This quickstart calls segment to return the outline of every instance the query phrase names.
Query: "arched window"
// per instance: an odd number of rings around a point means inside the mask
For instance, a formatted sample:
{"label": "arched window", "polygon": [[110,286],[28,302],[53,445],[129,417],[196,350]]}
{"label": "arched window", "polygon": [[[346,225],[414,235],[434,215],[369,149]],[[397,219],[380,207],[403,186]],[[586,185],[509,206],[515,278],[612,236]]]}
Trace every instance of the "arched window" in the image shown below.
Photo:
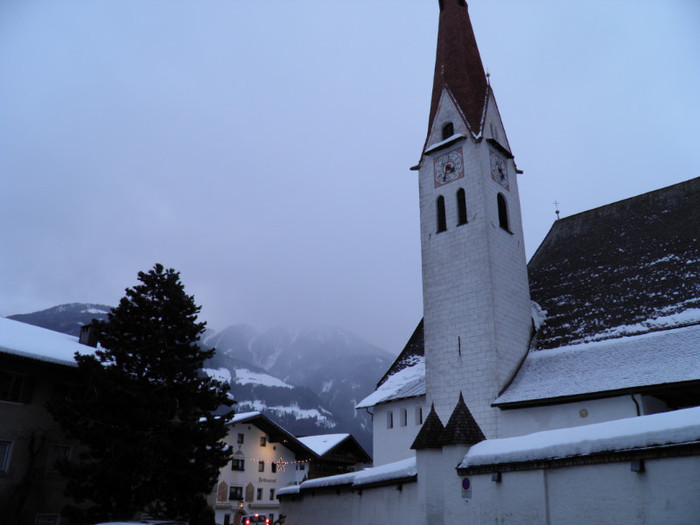
{"label": "arched window", "polygon": [[442,126],[442,140],[444,140],[450,137],[454,134],[454,127],[452,122],[449,122]]}
{"label": "arched window", "polygon": [[441,232],[446,231],[446,222],[445,205],[444,196],[439,196],[437,200],[437,233]]}
{"label": "arched window", "polygon": [[467,223],[467,210],[466,205],[465,190],[461,187],[457,192],[456,196],[457,200],[458,220],[458,225],[462,225]]}
{"label": "arched window", "polygon": [[499,226],[505,230],[510,232],[509,225],[507,208],[505,198],[500,192],[497,196],[498,211],[499,221]]}

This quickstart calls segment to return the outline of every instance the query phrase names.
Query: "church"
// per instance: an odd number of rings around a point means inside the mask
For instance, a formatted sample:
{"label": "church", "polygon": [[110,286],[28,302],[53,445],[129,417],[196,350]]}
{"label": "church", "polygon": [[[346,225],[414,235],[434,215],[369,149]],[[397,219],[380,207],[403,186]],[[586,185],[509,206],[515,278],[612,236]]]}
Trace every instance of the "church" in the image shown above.
{"label": "church", "polygon": [[323,523],[343,515],[342,523],[682,523],[696,523],[700,512],[700,310],[700,177],[557,220],[530,261],[526,261],[518,189],[518,170],[489,79],[484,71],[465,0],[440,0],[437,50],[427,134],[417,166],[423,289],[423,316],[405,348],[371,394],[356,406],[373,414],[375,463],[371,469],[307,482],[280,490],[281,510],[288,515],[288,525]]}

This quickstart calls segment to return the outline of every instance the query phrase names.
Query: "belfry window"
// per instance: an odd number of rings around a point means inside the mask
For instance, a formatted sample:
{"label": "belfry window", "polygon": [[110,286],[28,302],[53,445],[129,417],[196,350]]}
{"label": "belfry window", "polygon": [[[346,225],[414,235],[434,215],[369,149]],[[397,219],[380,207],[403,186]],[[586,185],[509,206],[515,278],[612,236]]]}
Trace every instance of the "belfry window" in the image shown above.
{"label": "belfry window", "polygon": [[446,226],[445,201],[443,196],[439,196],[437,200],[437,233],[441,232],[446,231],[447,227]]}
{"label": "belfry window", "polygon": [[500,192],[497,196],[498,213],[499,221],[499,226],[506,231],[510,231],[509,226],[508,215],[506,203],[504,196]]}
{"label": "belfry window", "polygon": [[462,187],[457,192],[456,196],[457,200],[458,220],[458,225],[462,225],[467,223],[467,213],[465,191]]}
{"label": "belfry window", "polygon": [[449,122],[442,126],[442,140],[444,140],[450,137],[454,134],[454,127],[452,122]]}

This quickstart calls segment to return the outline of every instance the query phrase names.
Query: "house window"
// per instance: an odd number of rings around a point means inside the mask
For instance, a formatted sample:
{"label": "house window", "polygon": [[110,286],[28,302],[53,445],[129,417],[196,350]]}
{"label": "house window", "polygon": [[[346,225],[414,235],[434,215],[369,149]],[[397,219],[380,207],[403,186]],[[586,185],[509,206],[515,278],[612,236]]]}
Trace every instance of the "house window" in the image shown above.
{"label": "house window", "polygon": [[500,192],[497,196],[498,213],[499,221],[499,226],[506,231],[510,231],[509,226],[508,215],[505,198]]}
{"label": "house window", "polygon": [[23,403],[27,404],[31,402],[32,388],[32,382],[30,376],[7,371],[0,371],[0,400],[5,401]]}
{"label": "house window", "polygon": [[265,462],[263,461],[259,461],[258,464],[258,472],[264,472]]}
{"label": "house window", "polygon": [[393,412],[391,411],[390,410],[387,414],[387,428],[389,429],[393,428]]}
{"label": "house window", "polygon": [[245,460],[240,458],[233,458],[232,461],[232,470],[235,471],[244,471],[245,469]]}
{"label": "house window", "polygon": [[442,140],[444,140],[450,137],[454,134],[454,127],[452,122],[447,122],[442,128]]}
{"label": "house window", "polygon": [[0,472],[7,472],[9,467],[9,461],[11,449],[12,441],[0,441]]}
{"label": "house window", "polygon": [[67,445],[53,444],[50,449],[47,464],[47,473],[57,473],[58,471],[56,465],[59,460],[67,460],[71,457],[72,447]]}
{"label": "house window", "polygon": [[274,500],[275,498],[275,490],[274,488],[270,488],[269,491],[269,498],[270,500]]}
{"label": "house window", "polygon": [[416,410],[416,424],[418,425],[422,425],[423,423],[423,412],[422,407],[417,407]]}
{"label": "house window", "polygon": [[467,210],[466,205],[465,190],[461,187],[457,192],[456,196],[457,200],[458,218],[458,225],[462,225],[467,223]]}
{"label": "house window", "polygon": [[256,500],[262,500],[263,496],[263,490],[262,488],[258,488],[256,492]]}
{"label": "house window", "polygon": [[244,442],[244,434],[242,433],[238,433],[237,436],[237,443],[239,444],[243,444]]}
{"label": "house window", "polygon": [[277,471],[277,463],[273,463],[275,462],[271,463],[271,471],[272,473],[276,473]]}
{"label": "house window", "polygon": [[239,486],[232,486],[230,487],[229,488],[229,500],[242,500],[243,498],[243,487]]}
{"label": "house window", "polygon": [[447,230],[446,224],[445,205],[443,196],[439,196],[437,200],[437,233],[442,232]]}
{"label": "house window", "polygon": [[296,469],[300,471],[304,471],[305,469],[305,464],[303,463],[301,463],[296,465]]}
{"label": "house window", "polygon": [[400,421],[401,426],[407,426],[407,409],[403,408],[401,412],[401,423]]}
{"label": "house window", "polygon": [[267,439],[266,441],[266,436],[261,436],[260,439],[260,446],[262,447],[266,447]]}

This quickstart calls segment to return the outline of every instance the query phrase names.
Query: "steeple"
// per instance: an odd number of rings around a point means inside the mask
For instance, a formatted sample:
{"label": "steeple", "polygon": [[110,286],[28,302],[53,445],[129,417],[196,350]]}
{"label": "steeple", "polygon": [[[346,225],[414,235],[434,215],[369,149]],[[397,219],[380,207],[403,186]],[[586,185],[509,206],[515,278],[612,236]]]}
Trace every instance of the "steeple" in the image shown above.
{"label": "steeple", "polygon": [[461,111],[473,134],[478,135],[481,130],[488,89],[487,81],[469,16],[465,0],[439,0],[440,11],[435,68],[429,120],[429,136],[436,115],[443,88],[447,88]]}

